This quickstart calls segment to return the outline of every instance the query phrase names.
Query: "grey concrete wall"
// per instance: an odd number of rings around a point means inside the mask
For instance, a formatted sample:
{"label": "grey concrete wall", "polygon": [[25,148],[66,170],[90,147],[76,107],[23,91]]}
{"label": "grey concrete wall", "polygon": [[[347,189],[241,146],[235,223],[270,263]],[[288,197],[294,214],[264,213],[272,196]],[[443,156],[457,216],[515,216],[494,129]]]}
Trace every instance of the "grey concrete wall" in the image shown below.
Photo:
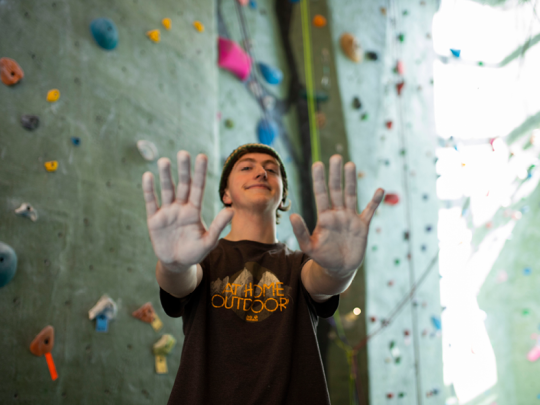
{"label": "grey concrete wall", "polygon": [[[181,320],[166,317],[160,306],[154,272],[156,261],[147,231],[141,177],[148,169],[159,180],[156,162],[145,162],[135,146],[138,139],[154,141],[162,157],[171,159],[176,180],[176,151],[186,149],[194,157],[202,151],[210,161],[202,215],[207,225],[213,220],[220,170],[217,131],[217,74],[216,23],[214,1],[162,1],[150,3],[138,0],[111,3],[107,1],[23,1],[7,0],[0,2],[0,57],[14,58],[24,70],[25,78],[13,88],[0,84],[0,240],[12,246],[19,256],[18,271],[11,283],[0,289],[0,344],[0,403],[32,404],[149,404],[166,403],[179,362],[183,336]],[[52,382],[44,359],[30,354],[29,344],[42,328],[50,324],[55,328],[56,340],[52,354],[60,378]],[[88,319],[88,311],[105,292],[119,304],[118,318],[110,323],[108,333],[96,333],[94,323]],[[91,21],[99,16],[113,19],[120,33],[117,49],[107,52],[96,45],[88,27]],[[163,333],[172,333],[179,343],[168,358],[169,375],[156,375],[151,347]],[[130,315],[134,310],[150,300],[165,325],[159,333]],[[13,213],[23,202],[30,202],[40,214],[37,223]],[[42,121],[38,129],[29,133],[19,124],[21,114],[37,114]],[[49,89],[59,88],[62,97],[52,105],[45,99]],[[145,36],[146,30],[161,29],[161,42],[153,43]],[[57,159],[59,169],[53,173],[46,172],[43,162]],[[173,20],[170,32],[160,25],[164,16]],[[195,19],[203,23],[206,31],[198,33],[192,24]],[[81,145],[76,148],[69,138],[80,137]],[[160,187],[155,187],[160,201]]]}

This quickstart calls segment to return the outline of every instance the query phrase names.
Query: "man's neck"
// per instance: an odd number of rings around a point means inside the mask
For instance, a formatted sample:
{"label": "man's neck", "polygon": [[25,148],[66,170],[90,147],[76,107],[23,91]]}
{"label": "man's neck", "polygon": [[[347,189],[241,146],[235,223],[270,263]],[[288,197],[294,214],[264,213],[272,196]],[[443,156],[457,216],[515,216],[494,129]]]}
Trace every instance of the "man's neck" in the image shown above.
{"label": "man's neck", "polygon": [[231,230],[228,235],[223,238],[230,241],[249,240],[269,244],[278,243],[276,236],[276,232],[275,215],[263,216],[259,214],[250,214],[242,212],[236,212],[231,222]]}

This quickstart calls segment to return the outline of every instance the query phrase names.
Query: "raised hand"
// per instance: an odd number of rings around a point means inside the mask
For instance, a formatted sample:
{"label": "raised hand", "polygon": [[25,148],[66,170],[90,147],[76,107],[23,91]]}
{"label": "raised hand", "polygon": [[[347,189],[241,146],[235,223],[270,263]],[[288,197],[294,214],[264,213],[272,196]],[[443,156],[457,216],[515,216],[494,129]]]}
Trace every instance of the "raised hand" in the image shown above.
{"label": "raised hand", "polygon": [[312,258],[323,268],[338,273],[346,273],[356,270],[361,264],[364,259],[370,222],[384,195],[384,190],[380,188],[376,190],[372,199],[361,214],[357,214],[357,207],[356,168],[354,162],[348,162],[345,166],[345,205],[341,186],[342,178],[342,157],[334,154],[330,159],[329,179],[330,195],[332,207],[329,202],[325,181],[324,164],[316,161],[312,166],[313,184],[318,215],[318,222],[311,236],[300,214],[291,214],[290,220],[301,250]]}
{"label": "raised hand", "polygon": [[232,208],[225,208],[220,211],[207,231],[201,216],[201,209],[207,169],[207,158],[203,153],[197,156],[193,181],[190,174],[190,156],[188,152],[182,150],[177,153],[178,174],[179,182],[176,196],[171,173],[170,162],[168,158],[162,158],[158,160],[161,188],[161,207],[159,207],[154,190],[154,180],[151,172],[144,172],[142,180],[142,184],[146,206],[148,230],[156,257],[166,266],[187,268],[202,261],[211,250],[217,246],[219,236],[234,214]]}

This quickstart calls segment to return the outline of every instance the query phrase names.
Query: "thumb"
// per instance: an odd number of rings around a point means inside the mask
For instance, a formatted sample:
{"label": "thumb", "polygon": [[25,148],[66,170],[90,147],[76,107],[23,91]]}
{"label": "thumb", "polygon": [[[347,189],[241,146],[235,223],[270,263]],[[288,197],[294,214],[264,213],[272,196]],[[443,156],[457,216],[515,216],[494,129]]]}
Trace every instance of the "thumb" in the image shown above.
{"label": "thumb", "polygon": [[232,219],[234,215],[234,210],[231,208],[223,208],[214,219],[205,235],[203,237],[203,243],[207,249],[215,247],[218,238],[223,230],[226,226]]}
{"label": "thumb", "polygon": [[292,214],[288,217],[292,225],[293,231],[296,237],[299,244],[301,250],[305,253],[309,255],[311,251],[312,246],[309,231],[303,219],[300,215],[296,214]]}

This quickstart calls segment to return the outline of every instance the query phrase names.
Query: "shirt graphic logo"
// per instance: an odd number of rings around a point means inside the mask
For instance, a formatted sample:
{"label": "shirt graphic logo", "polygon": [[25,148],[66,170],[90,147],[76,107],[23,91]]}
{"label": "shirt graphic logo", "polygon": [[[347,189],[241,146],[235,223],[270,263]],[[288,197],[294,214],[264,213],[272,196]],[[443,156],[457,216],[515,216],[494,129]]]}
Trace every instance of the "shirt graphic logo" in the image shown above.
{"label": "shirt graphic logo", "polygon": [[290,300],[290,287],[285,285],[273,273],[254,262],[247,262],[244,269],[230,276],[211,282],[211,303],[214,308],[222,308],[233,311],[242,319],[248,322],[259,322],[264,320],[276,312],[282,312],[286,310]]}

